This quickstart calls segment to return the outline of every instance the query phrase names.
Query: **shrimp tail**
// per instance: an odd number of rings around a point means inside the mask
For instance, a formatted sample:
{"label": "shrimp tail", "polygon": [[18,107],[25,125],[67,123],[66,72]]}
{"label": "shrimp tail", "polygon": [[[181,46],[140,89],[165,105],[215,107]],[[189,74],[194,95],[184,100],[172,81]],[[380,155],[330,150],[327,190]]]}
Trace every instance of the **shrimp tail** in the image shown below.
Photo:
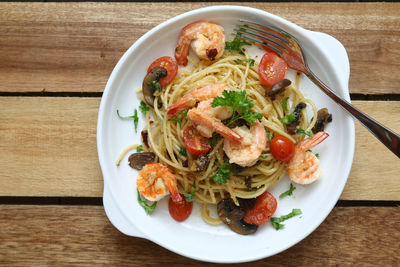
{"label": "shrimp tail", "polygon": [[164,180],[167,188],[170,194],[173,201],[173,202],[178,203],[183,201],[184,200],[178,190],[177,185],[176,179],[174,175],[168,171],[169,172],[165,172],[165,176]]}
{"label": "shrimp tail", "polygon": [[240,144],[242,140],[242,137],[238,134],[222,123],[213,118],[209,117],[208,115],[201,111],[196,108],[192,108],[188,113],[188,116],[189,120],[190,120],[196,124],[201,124],[209,128],[211,128],[226,138],[233,142],[237,144]]}
{"label": "shrimp tail", "polygon": [[305,151],[314,147],[326,139],[329,135],[328,133],[322,131],[315,134],[310,138],[303,140],[300,145],[300,148]]}
{"label": "shrimp tail", "polygon": [[168,117],[172,117],[177,113],[182,111],[190,107],[195,105],[196,101],[191,95],[187,95],[185,96],[167,108],[167,115]]}

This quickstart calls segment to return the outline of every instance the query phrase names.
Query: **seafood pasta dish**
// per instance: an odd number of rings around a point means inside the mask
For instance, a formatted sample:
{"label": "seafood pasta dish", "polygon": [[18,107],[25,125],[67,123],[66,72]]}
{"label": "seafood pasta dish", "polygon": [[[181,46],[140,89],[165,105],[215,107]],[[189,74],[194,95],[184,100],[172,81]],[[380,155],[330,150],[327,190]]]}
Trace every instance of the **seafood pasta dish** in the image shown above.
{"label": "seafood pasta dish", "polygon": [[[157,59],[149,66],[141,88],[136,89],[141,103],[134,115],[126,117],[117,114],[121,119],[132,118],[136,126],[139,118],[145,120],[145,126],[141,131],[142,143],[128,147],[120,156],[117,166],[128,151],[136,148],[136,152],[129,156],[129,165],[139,171],[136,181],[138,202],[149,215],[156,207],[157,201],[165,197],[169,198],[168,206],[171,216],[179,223],[190,216],[194,200],[201,205],[201,215],[205,222],[212,225],[224,223],[237,234],[251,234],[257,231],[259,225],[269,221],[276,230],[285,227],[281,222],[302,212],[295,208],[291,213],[277,218],[273,217],[278,204],[277,197],[268,192],[286,173],[291,180],[290,188],[278,197],[291,197],[296,184],[309,184],[321,177],[318,155],[310,150],[328,137],[324,129],[333,118],[326,108],[318,110],[313,102],[305,97],[299,89],[301,74],[297,73],[292,81],[287,78],[287,64],[279,55],[265,47],[256,47],[237,36],[227,41],[223,26],[210,21],[195,21],[185,26],[178,37],[174,57],[164,56]],[[262,53],[256,56],[250,53],[251,47]]]}

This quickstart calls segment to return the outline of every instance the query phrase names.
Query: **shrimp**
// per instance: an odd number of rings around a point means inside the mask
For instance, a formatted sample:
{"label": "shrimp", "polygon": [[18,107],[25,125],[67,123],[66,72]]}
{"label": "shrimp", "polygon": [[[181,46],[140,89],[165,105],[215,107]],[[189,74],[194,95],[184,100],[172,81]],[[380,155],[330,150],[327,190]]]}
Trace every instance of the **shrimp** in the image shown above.
{"label": "shrimp", "polygon": [[137,187],[140,193],[148,200],[153,201],[157,201],[170,193],[173,201],[177,203],[183,201],[183,199],[178,190],[176,177],[171,173],[167,167],[159,163],[153,163],[145,164],[143,169],[139,173],[139,179],[136,180]]}
{"label": "shrimp", "polygon": [[179,38],[175,52],[175,57],[178,64],[186,66],[188,62],[187,57],[189,53],[189,45],[191,44],[192,48],[199,58],[206,59],[212,61],[219,58],[223,53],[225,46],[225,38],[224,31],[223,27],[211,22],[201,20],[189,24],[183,28]]}
{"label": "shrimp", "polygon": [[212,99],[217,96],[220,96],[224,90],[228,88],[226,84],[222,83],[217,83],[213,84],[209,84],[205,86],[201,87],[197,89],[192,92],[185,95],[179,100],[167,108],[167,115],[170,117],[174,116],[177,113],[183,110],[193,107],[197,102],[205,100]]}
{"label": "shrimp", "polygon": [[267,138],[264,126],[257,119],[249,130],[246,126],[242,126],[234,128],[233,131],[242,136],[243,140],[241,144],[236,144],[227,139],[224,140],[224,148],[225,153],[228,157],[230,163],[235,163],[243,167],[248,167],[254,165],[258,160],[262,152],[265,148],[267,143]]}
{"label": "shrimp", "polygon": [[319,169],[320,163],[318,159],[313,153],[308,150],[317,145],[326,139],[330,135],[325,132],[318,132],[310,138],[305,139],[295,146],[295,151],[293,157],[288,161],[287,169],[290,179],[295,182],[299,184],[308,184],[313,182],[319,178],[321,174],[321,170]]}
{"label": "shrimp", "polygon": [[193,123],[201,135],[208,138],[212,137],[212,133],[215,131],[231,141],[236,144],[241,143],[242,137],[237,133],[228,127],[224,125],[221,121],[216,118],[211,116],[204,111],[198,108],[193,108],[188,111],[187,115],[189,120]]}

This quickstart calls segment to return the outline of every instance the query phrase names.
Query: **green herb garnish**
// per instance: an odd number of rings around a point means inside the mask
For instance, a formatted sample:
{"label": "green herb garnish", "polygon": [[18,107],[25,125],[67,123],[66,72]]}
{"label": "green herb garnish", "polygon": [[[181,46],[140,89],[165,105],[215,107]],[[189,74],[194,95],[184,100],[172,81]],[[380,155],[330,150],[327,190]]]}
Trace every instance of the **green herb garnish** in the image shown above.
{"label": "green herb garnish", "polygon": [[265,126],[265,129],[267,138],[269,141],[270,142],[271,141],[273,136],[272,135],[267,129]]}
{"label": "green herb garnish", "polygon": [[281,194],[280,194],[279,198],[282,198],[286,196],[290,196],[294,193],[293,192],[296,188],[296,186],[295,188],[291,182],[289,190],[286,191]]}
{"label": "green herb garnish", "polygon": [[181,126],[181,118],[169,118],[168,121],[177,121],[180,126]]}
{"label": "green herb garnish", "polygon": [[141,199],[141,196],[139,191],[137,188],[137,193],[138,195],[137,200],[140,205],[141,206],[143,207],[146,213],[150,215],[154,210],[156,208],[157,202],[153,202],[153,204],[151,206],[146,203],[146,202]]}
{"label": "green herb garnish", "polygon": [[289,97],[285,97],[282,101],[282,107],[284,111],[288,111],[287,104],[287,100],[288,102]]}
{"label": "green herb garnish", "polygon": [[219,165],[218,163],[218,170],[214,176],[212,176],[213,180],[217,183],[221,184],[225,184],[229,179],[229,175],[231,172],[231,165],[230,165],[228,160],[226,160],[223,165]]}
{"label": "green herb garnish", "polygon": [[143,148],[143,146],[142,145],[138,145],[136,148],[136,152],[140,152],[144,151]]}
{"label": "green herb garnish", "polygon": [[187,156],[187,152],[185,148],[180,147],[179,154],[183,156]]}
{"label": "green herb garnish", "polygon": [[154,92],[159,91],[161,91],[162,88],[158,81],[153,80],[153,81],[147,83],[148,86],[152,88]]}
{"label": "green herb garnish", "polygon": [[137,109],[134,110],[134,115],[128,116],[122,116],[119,114],[119,110],[117,108],[117,114],[120,119],[133,119],[135,130],[135,132],[137,132],[137,128],[139,120],[138,116],[137,115]]}
{"label": "green herb garnish", "polygon": [[234,60],[238,63],[245,62],[245,63],[249,63],[249,67],[250,65],[251,67],[255,65],[255,60],[250,58],[244,60],[238,59]]}
{"label": "green herb garnish", "polygon": [[144,101],[141,101],[140,104],[139,108],[144,116],[147,112],[148,111],[150,110],[150,107],[148,106],[147,105]]}
{"label": "green herb garnish", "polygon": [[314,136],[312,135],[314,134],[310,131],[306,131],[303,129],[299,128],[297,131],[298,134],[304,134],[310,137]]}
{"label": "green herb garnish", "polygon": [[294,121],[295,117],[296,116],[292,113],[293,114],[289,114],[282,118],[281,117],[281,122],[285,124],[288,124]]}
{"label": "green herb garnish", "polygon": [[241,46],[246,45],[251,45],[251,44],[245,41],[241,40],[239,36],[237,35],[233,40],[229,42],[229,41],[225,43],[226,46],[224,47],[228,50],[229,50],[237,52],[243,55],[244,54],[242,50],[241,51]]}
{"label": "green herb garnish", "polygon": [[280,223],[282,222],[297,215],[303,214],[302,213],[300,209],[292,209],[292,212],[286,215],[284,215],[278,218],[277,217],[273,217],[270,219],[271,221],[272,226],[277,230],[284,228],[284,225]]}
{"label": "green herb garnish", "polygon": [[178,114],[183,114],[184,115],[184,119],[187,120],[188,120],[187,114],[188,112],[188,110],[184,109],[186,110],[183,110],[177,113]]}
{"label": "green herb garnish", "polygon": [[320,157],[319,153],[316,153],[315,155],[318,159]]}
{"label": "green herb garnish", "polygon": [[263,116],[259,113],[255,112],[251,112],[250,109],[254,106],[250,98],[246,95],[246,91],[238,91],[240,92],[232,91],[227,91],[225,90],[222,94],[222,96],[215,97],[211,105],[213,107],[222,106],[226,106],[230,107],[235,111],[228,123],[228,126],[237,120],[243,119],[252,126],[255,120],[260,118]]}
{"label": "green herb garnish", "polygon": [[[184,196],[187,203],[192,202],[195,200],[195,193],[199,190],[193,190],[190,192],[186,192],[186,191],[182,189],[181,191],[180,189],[180,194],[181,192]],[[196,189],[196,181],[194,181],[192,188],[195,189]]]}

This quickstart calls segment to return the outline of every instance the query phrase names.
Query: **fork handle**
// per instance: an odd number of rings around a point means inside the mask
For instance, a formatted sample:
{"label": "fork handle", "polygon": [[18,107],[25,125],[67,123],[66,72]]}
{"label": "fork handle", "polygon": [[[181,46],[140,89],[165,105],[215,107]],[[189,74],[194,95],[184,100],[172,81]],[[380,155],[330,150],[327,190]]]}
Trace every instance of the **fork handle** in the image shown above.
{"label": "fork handle", "polygon": [[315,75],[311,71],[304,73],[309,79],[322,89],[323,92],[325,93],[338,104],[346,110],[353,116],[365,127],[378,139],[398,157],[400,158],[400,136],[373,119],[355,107],[347,101],[340,97],[335,93],[326,85]]}

